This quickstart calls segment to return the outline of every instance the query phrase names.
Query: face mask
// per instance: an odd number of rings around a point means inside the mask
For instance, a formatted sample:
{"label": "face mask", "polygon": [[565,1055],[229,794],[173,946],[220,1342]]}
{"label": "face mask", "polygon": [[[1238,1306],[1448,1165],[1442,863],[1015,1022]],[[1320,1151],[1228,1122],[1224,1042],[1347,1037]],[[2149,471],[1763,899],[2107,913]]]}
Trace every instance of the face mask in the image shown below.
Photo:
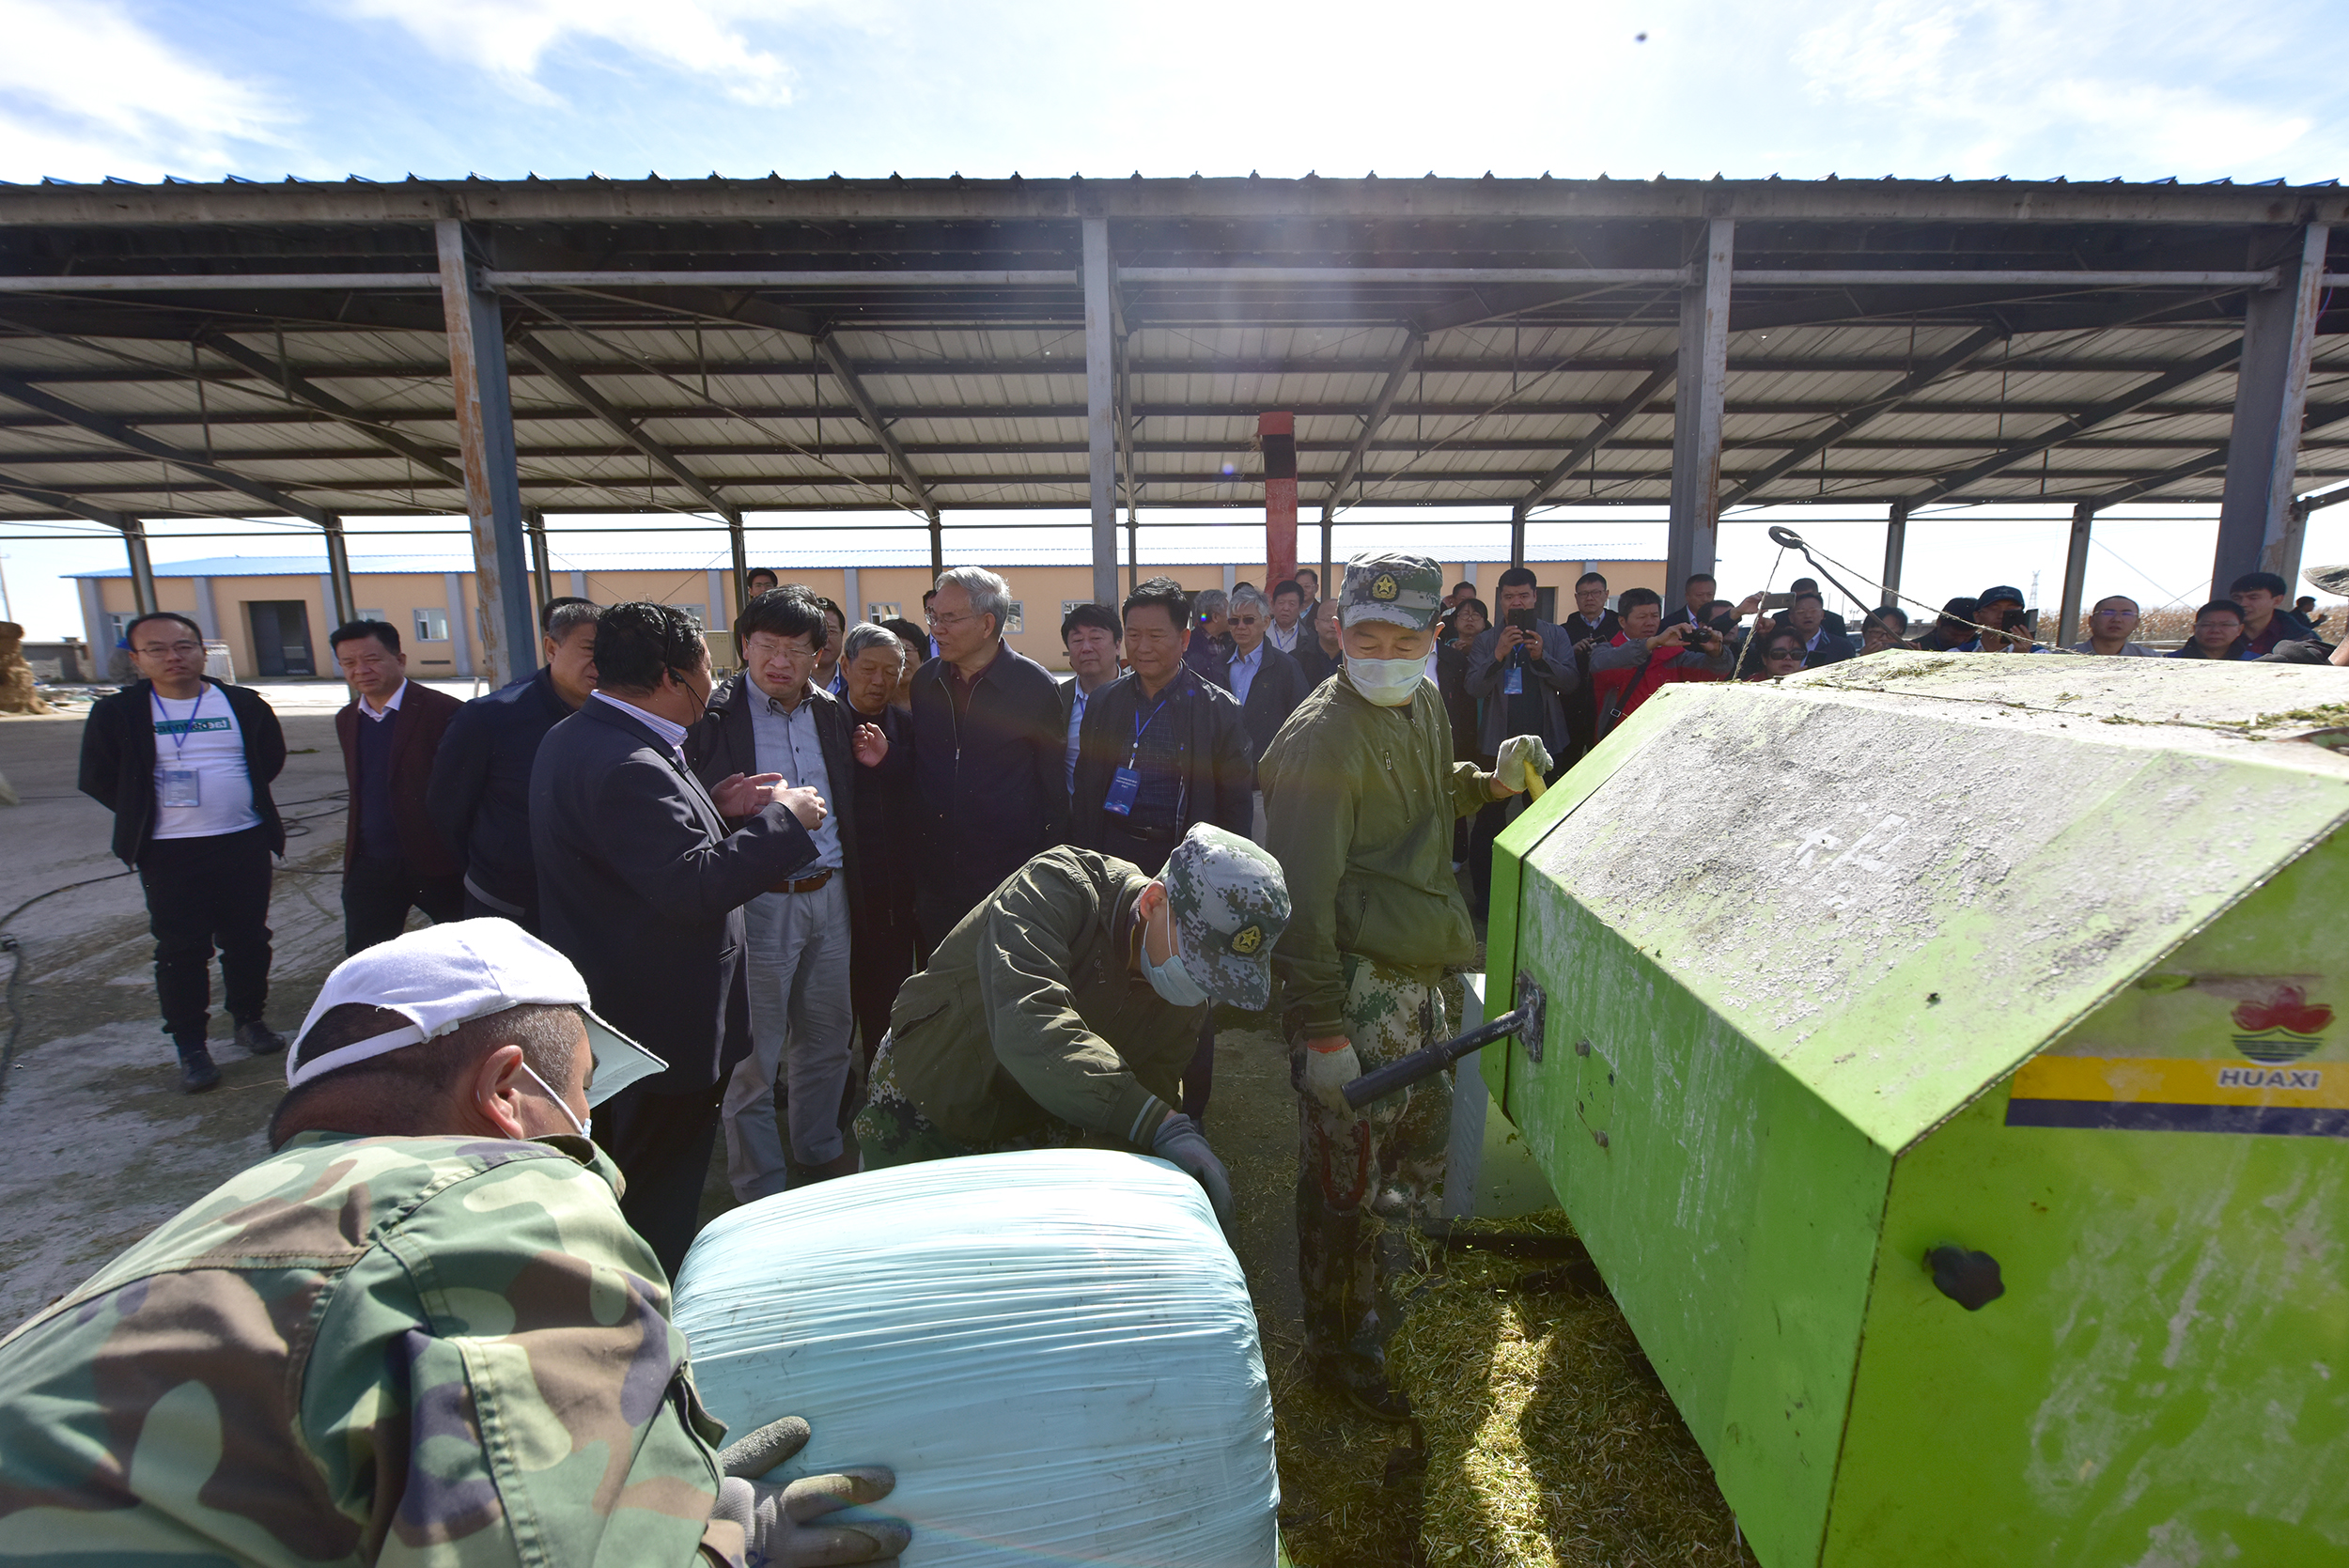
{"label": "face mask", "polygon": [[1193,1008],[1208,1001],[1208,993],[1198,985],[1183,963],[1174,940],[1174,931],[1169,915],[1170,956],[1162,966],[1150,958],[1145,932],[1141,955],[1145,975],[1156,992],[1173,1006],[1183,1009]]}
{"label": "face mask", "polygon": [[1346,655],[1346,669],[1357,691],[1367,700],[1380,706],[1398,706],[1408,703],[1426,675],[1424,659],[1374,660]]}
{"label": "face mask", "polygon": [[520,1064],[521,1068],[546,1094],[575,1129],[577,1136],[587,1140],[592,1136],[586,1124],[581,1121],[571,1110],[565,1099],[524,1062]]}

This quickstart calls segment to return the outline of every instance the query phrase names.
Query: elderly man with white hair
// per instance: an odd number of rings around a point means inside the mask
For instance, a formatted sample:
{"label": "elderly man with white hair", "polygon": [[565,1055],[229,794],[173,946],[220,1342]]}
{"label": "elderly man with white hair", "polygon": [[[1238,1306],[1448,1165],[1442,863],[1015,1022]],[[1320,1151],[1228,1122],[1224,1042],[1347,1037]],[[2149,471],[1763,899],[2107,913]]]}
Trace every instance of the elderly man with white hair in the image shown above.
{"label": "elderly man with white hair", "polygon": [[916,673],[911,694],[914,770],[922,811],[917,916],[926,946],[935,946],[959,919],[1033,856],[1065,838],[1067,814],[1064,736],[1055,680],[1041,665],[1008,647],[1003,636],[1011,603],[1009,583],[991,571],[965,566],[941,574],[926,616],[939,653]]}

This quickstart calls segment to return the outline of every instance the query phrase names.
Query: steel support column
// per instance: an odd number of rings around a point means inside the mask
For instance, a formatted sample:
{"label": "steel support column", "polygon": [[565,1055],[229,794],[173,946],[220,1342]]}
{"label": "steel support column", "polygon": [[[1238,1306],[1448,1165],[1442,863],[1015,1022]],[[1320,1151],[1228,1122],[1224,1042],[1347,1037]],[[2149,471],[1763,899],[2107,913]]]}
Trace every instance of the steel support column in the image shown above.
{"label": "steel support column", "polygon": [[1528,506],[1523,503],[1513,508],[1510,523],[1510,565],[1513,569],[1525,566]]}
{"label": "steel support column", "polygon": [[1884,589],[1885,603],[1897,605],[1905,557],[1906,536],[1911,505],[1905,501],[1891,503],[1889,515],[1880,586]]}
{"label": "steel support column", "polygon": [[464,224],[445,218],[436,224],[438,258],[467,509],[473,539],[479,623],[477,643],[492,688],[527,674],[533,663],[532,613],[503,322],[497,295],[480,286],[468,255]]}
{"label": "steel support column", "polygon": [[2068,646],[2081,635],[2079,629],[2085,577],[2096,508],[2093,503],[2083,502],[2075,505],[2071,522],[2061,598],[2055,642],[2060,646]]}
{"label": "steel support column", "polygon": [[749,573],[746,535],[740,511],[729,509],[722,514],[727,526],[732,565],[732,597],[735,607],[742,606],[747,600],[747,577]]}
{"label": "steel support column", "polygon": [[1293,576],[1297,566],[1298,472],[1294,413],[1265,412],[1258,415],[1258,438],[1264,462],[1265,483],[1267,582],[1277,583]]}
{"label": "steel support column", "polygon": [[944,570],[941,514],[934,505],[926,513],[932,581]]}
{"label": "steel support column", "polygon": [[1132,432],[1138,421],[1132,411],[1128,362],[1130,351],[1130,334],[1121,334],[1117,342],[1116,415],[1120,455],[1120,472],[1126,505],[1128,595],[1134,593],[1139,583],[1138,505],[1137,493],[1139,477],[1135,468],[1132,448]]}
{"label": "steel support column", "polygon": [[326,514],[322,533],[328,566],[329,609],[338,626],[358,618],[357,603],[350,566],[342,516],[331,512]]}
{"label": "steel support column", "polygon": [[135,517],[125,517],[121,526],[127,553],[135,607],[140,614],[153,613],[159,607],[159,599],[143,520]]}
{"label": "steel support column", "polygon": [[1107,219],[1091,217],[1081,219],[1084,336],[1087,398],[1087,429],[1094,599],[1106,605],[1117,603],[1116,463],[1112,277]]}
{"label": "steel support column", "polygon": [[2293,256],[2279,268],[2277,286],[2248,296],[2243,348],[2213,570],[2213,592],[2222,595],[2240,575],[2260,570],[2275,572],[2291,584],[2298,574],[2297,543],[2289,518],[2329,229],[2323,224],[2308,225]]}
{"label": "steel support column", "polygon": [[1665,582],[1677,584],[1695,572],[1713,572],[1717,567],[1719,481],[1735,223],[1723,217],[1707,220],[1703,250],[1692,264],[1689,282],[1682,289],[1674,402],[1674,437]]}
{"label": "steel support column", "polygon": [[553,598],[551,559],[549,553],[543,510],[531,508],[524,512],[525,527],[530,545],[534,590],[534,626],[542,638],[546,628],[536,618],[543,616],[546,604]]}

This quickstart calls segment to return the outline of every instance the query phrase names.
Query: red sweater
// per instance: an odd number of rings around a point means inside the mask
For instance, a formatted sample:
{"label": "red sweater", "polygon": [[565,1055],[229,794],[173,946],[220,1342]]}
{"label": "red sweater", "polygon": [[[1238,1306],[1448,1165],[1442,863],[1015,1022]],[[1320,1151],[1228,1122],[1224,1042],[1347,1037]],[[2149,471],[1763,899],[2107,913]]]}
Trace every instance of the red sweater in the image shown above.
{"label": "red sweater", "polygon": [[[1626,669],[1601,671],[1592,676],[1594,703],[1602,721],[1612,712],[1614,722],[1628,717],[1663,685],[1686,681],[1714,681],[1723,677],[1703,669],[1674,667],[1672,661],[1689,650],[1684,647],[1650,648],[1647,665],[1637,671]],[[1621,646],[1630,639],[1619,632],[1611,641],[1611,645]],[[1620,711],[1615,709],[1620,695]]]}

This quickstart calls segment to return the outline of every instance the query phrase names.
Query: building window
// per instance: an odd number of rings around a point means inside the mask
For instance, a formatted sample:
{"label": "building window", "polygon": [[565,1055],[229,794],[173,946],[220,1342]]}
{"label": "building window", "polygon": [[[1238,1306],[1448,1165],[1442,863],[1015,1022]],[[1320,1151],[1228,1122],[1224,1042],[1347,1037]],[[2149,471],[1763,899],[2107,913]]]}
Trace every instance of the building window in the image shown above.
{"label": "building window", "polygon": [[420,643],[445,642],[451,640],[447,613],[441,609],[419,609],[414,612],[415,639]]}
{"label": "building window", "polygon": [[386,613],[380,609],[366,609],[363,608],[356,611],[354,619],[365,621],[373,621],[390,625]]}
{"label": "building window", "polygon": [[706,607],[697,603],[677,606],[691,620],[697,631],[706,629]]}
{"label": "building window", "polygon": [[1002,632],[1005,635],[1016,634],[1024,631],[1023,601],[1017,599],[1007,600],[1007,610]]}
{"label": "building window", "polygon": [[902,606],[900,601],[868,601],[865,607],[865,621],[877,624],[902,617]]}
{"label": "building window", "polygon": [[127,612],[107,613],[106,619],[111,645],[119,647],[126,644],[129,626],[138,613],[135,610]]}

